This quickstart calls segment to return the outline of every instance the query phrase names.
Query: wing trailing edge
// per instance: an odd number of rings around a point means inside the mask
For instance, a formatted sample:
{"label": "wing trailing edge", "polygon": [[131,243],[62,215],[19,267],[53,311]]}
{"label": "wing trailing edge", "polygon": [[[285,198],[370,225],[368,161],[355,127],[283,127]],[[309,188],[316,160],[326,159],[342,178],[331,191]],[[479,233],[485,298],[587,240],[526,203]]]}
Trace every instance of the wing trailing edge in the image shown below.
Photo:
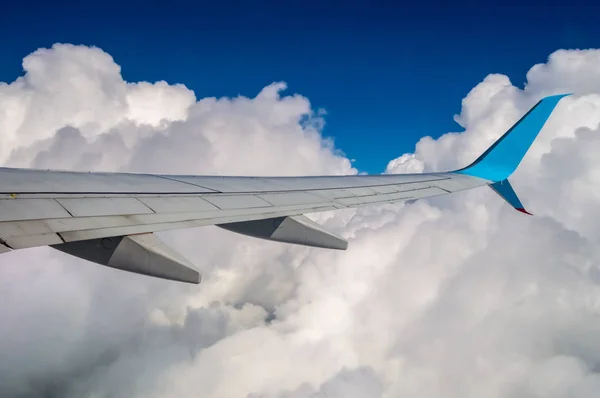
{"label": "wing trailing edge", "polygon": [[[133,235],[111,237],[68,242],[50,246],[55,249],[88,261],[129,272],[176,281],[197,284],[201,282],[201,275],[194,265],[161,240],[153,232]],[[345,239],[326,230],[316,223],[305,216],[295,216],[293,217],[280,217],[249,221],[221,224],[217,226],[227,230],[252,237],[279,242],[330,249],[347,250],[348,244]]]}

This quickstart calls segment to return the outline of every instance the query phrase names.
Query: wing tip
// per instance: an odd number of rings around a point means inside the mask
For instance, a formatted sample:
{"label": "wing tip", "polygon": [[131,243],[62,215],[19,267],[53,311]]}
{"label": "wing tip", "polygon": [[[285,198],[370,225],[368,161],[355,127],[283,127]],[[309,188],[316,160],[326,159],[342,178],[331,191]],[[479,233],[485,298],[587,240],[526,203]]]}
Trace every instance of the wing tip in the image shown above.
{"label": "wing tip", "polygon": [[494,182],[505,180],[514,172],[543,128],[561,99],[573,93],[566,93],[547,96],[541,99],[531,108],[482,154],[468,166],[454,171],[458,173]]}
{"label": "wing tip", "polygon": [[515,208],[516,210],[520,212],[528,215],[532,216],[534,215],[526,210],[527,209],[521,208]]}

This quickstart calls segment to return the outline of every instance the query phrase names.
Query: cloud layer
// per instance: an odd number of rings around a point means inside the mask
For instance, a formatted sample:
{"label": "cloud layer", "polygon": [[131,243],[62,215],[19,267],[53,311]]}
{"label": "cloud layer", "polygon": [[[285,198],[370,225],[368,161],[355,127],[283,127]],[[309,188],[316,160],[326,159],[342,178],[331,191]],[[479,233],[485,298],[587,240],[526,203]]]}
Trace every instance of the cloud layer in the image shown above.
{"label": "cloud layer", "polygon": [[[160,235],[204,270],[203,285],[189,286],[121,272],[87,263],[45,247],[3,254],[0,266],[0,392],[17,397],[144,396],[288,398],[313,397],[588,397],[600,394],[600,300],[600,228],[596,221],[600,215],[600,50],[560,50],[529,70],[525,89],[514,87],[506,76],[490,75],[468,94],[456,119],[466,131],[418,141],[414,154],[403,154],[389,163],[387,173],[443,170],[468,164],[542,96],[560,92],[576,92],[562,101],[513,178],[515,188],[535,217],[526,217],[509,208],[487,188],[414,203],[311,215],[330,229],[346,236],[351,243],[347,252],[334,252],[254,240],[212,227],[166,233]],[[272,83],[253,98],[198,98],[183,85],[124,81],[112,56],[97,48],[59,44],[33,53],[23,60],[24,76],[11,83],[0,83],[0,160],[3,165],[84,170],[123,170],[167,173],[285,175],[356,174],[349,160],[320,135],[324,120],[302,95],[285,95],[285,83]]]}

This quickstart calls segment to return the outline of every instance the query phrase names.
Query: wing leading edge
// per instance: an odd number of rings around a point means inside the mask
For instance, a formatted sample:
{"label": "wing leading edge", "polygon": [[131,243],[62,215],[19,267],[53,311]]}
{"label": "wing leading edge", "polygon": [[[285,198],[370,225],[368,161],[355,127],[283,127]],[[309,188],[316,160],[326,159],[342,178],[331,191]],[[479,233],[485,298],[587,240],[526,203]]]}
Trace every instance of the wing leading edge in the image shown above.
{"label": "wing leading edge", "polygon": [[348,245],[344,239],[328,232],[302,215],[309,213],[420,199],[488,185],[518,210],[525,211],[507,179],[517,167],[563,95],[544,98],[537,104],[471,165],[453,172],[387,175],[282,177],[237,177],[111,173],[92,173],[23,169],[0,168],[0,253],[18,249],[45,245],[96,263],[136,273],[191,283],[200,283],[200,275],[193,265],[156,237],[154,232],[208,225],[217,225],[228,230],[259,238],[289,243],[344,250]]}

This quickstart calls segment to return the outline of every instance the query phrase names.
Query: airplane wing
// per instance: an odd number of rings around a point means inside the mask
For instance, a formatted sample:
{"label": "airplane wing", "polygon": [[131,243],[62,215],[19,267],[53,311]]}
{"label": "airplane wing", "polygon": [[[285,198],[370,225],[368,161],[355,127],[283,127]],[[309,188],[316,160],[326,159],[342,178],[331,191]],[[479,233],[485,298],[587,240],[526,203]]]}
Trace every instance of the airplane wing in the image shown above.
{"label": "airplane wing", "polygon": [[302,214],[426,198],[489,185],[511,205],[526,213],[507,179],[516,168],[557,104],[564,95],[545,97],[471,165],[457,171],[437,173],[380,175],[282,177],[238,177],[82,172],[0,168],[0,253],[14,250],[46,245],[86,260],[131,272],[189,283],[200,283],[201,275],[190,262],[159,239],[153,232],[209,225],[215,225],[231,231],[259,238],[288,243],[343,250],[347,248],[347,241],[325,230]]}

